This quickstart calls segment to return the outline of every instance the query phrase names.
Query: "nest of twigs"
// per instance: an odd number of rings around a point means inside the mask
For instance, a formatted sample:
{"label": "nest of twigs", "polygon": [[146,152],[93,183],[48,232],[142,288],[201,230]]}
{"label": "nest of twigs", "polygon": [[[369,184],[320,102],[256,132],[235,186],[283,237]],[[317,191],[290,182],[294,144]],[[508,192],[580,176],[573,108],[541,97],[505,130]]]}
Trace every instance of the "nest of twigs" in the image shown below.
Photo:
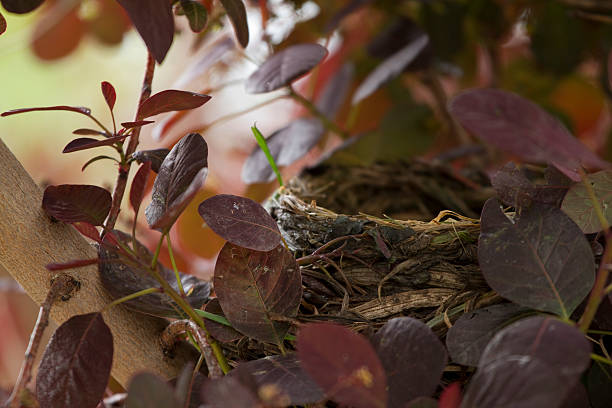
{"label": "nest of twigs", "polygon": [[[285,242],[294,253],[301,268],[304,291],[300,312],[293,324],[315,321],[328,321],[342,324],[360,332],[373,332],[390,319],[399,316],[411,316],[426,322],[439,336],[444,336],[450,324],[464,313],[500,301],[484,281],[478,266],[477,251],[480,220],[460,214],[461,209],[469,209],[471,214],[479,213],[481,205],[491,194],[490,188],[481,181],[486,179],[477,171],[459,173],[447,166],[418,161],[360,167],[325,166],[309,170],[275,193],[265,205],[279,225]],[[260,344],[255,340],[244,340],[224,345],[230,354],[239,359],[250,359],[277,353],[276,346]],[[417,214],[421,219],[439,208],[443,209],[431,220],[399,219],[381,214]],[[379,216],[368,215],[356,210],[363,202],[368,209],[376,208]],[[335,211],[346,203],[350,211]],[[427,214],[418,211],[427,208]]]}

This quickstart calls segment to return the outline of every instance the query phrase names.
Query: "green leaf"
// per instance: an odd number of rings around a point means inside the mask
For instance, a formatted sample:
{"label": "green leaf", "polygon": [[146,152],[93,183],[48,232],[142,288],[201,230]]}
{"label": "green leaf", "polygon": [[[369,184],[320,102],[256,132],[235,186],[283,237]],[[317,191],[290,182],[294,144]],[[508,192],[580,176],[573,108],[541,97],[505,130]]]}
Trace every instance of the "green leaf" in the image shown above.
{"label": "green leaf", "polygon": [[181,0],[180,5],[182,9],[184,14],[187,18],[189,22],[189,25],[192,31],[197,33],[203,31],[206,26],[208,17],[208,13],[206,8],[200,3],[196,1],[192,0]]}

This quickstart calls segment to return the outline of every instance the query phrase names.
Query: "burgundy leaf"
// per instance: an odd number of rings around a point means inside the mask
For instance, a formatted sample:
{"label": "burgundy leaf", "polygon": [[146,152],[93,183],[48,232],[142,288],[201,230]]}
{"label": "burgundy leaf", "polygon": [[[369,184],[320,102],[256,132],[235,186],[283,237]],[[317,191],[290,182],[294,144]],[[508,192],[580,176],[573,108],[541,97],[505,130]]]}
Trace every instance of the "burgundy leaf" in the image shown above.
{"label": "burgundy leaf", "polygon": [[180,140],[167,155],[162,163],[154,183],[151,202],[144,212],[150,228],[162,231],[168,231],[180,214],[186,207],[203,185],[208,172],[207,163],[208,147],[202,136],[196,133],[191,133]]}
{"label": "burgundy leaf", "polygon": [[138,151],[132,154],[132,158],[136,160],[139,163],[151,162],[151,168],[155,173],[159,173],[159,170],[164,160],[170,151],[169,149],[163,148],[158,149]]}
{"label": "burgundy leaf", "polygon": [[106,132],[93,129],[81,128],[73,131],[73,134],[80,135],[93,135],[98,136],[111,137]]}
{"label": "burgundy leaf", "polygon": [[342,66],[326,84],[321,94],[316,101],[316,107],[331,120],[335,118],[349,91],[354,74],[355,69],[353,64],[351,62],[347,62]]}
{"label": "burgundy leaf", "polygon": [[444,346],[430,328],[418,320],[408,317],[390,319],[376,334],[372,339],[372,343],[387,374],[388,392],[389,397],[388,408],[404,407],[406,403],[418,397],[430,397],[434,392],[438,385],[447,362],[447,355]]}
{"label": "burgundy leaf", "polygon": [[470,366],[477,366],[479,360],[486,346],[494,335],[505,326],[511,323],[519,317],[529,314],[529,310],[521,306],[511,303],[495,305],[467,313],[461,316],[448,331],[446,340],[447,348],[453,362],[463,365]]}
{"label": "burgundy leaf", "polygon": [[102,93],[111,111],[113,110],[116,100],[116,92],[114,88],[109,82],[105,81],[101,82],[101,87]]}
{"label": "burgundy leaf", "polygon": [[0,12],[0,35],[1,35],[5,32],[7,28],[7,24],[5,19],[3,15]]}
{"label": "burgundy leaf", "polygon": [[65,3],[63,7],[57,5],[47,8],[46,12],[40,13],[31,36],[30,48],[39,59],[46,60],[56,60],[64,57],[75,51],[86,33],[87,26],[79,14],[80,5],[76,2],[69,4]]}
{"label": "burgundy leaf", "polygon": [[247,47],[249,40],[249,32],[246,11],[243,0],[220,0],[233,26],[238,41],[243,48]]}
{"label": "burgundy leaf", "polygon": [[303,325],[298,332],[297,341],[298,354],[303,368],[323,389],[328,397],[340,404],[357,408],[364,408],[385,407],[387,403],[387,396],[385,372],[381,363],[374,350],[367,339],[348,329],[338,325],[326,323],[318,323]]}
{"label": "burgundy leaf", "polygon": [[204,30],[206,26],[208,18],[208,13],[206,7],[202,4],[195,0],[181,0],[180,3],[181,8],[188,20],[190,28],[193,32],[198,33]]}
{"label": "burgundy leaf", "polygon": [[115,144],[115,143],[123,141],[128,135],[122,135],[100,140],[89,138],[78,138],[73,140],[66,145],[62,152],[63,153],[67,153],[89,149],[102,146],[110,146]]}
{"label": "burgundy leaf", "polygon": [[198,208],[199,213],[209,227],[218,235],[236,245],[259,251],[270,251],[280,243],[281,238],[277,223],[260,204],[248,198],[224,194],[220,194],[203,201]]}
{"label": "burgundy leaf", "polygon": [[[231,327],[208,319],[204,319],[205,325],[210,334],[219,341],[223,343],[227,343],[242,338],[243,335]],[[207,312],[220,316],[225,317],[225,315],[220,305],[218,298],[214,298],[207,303],[204,309]]]}
{"label": "burgundy leaf", "polygon": [[12,13],[23,14],[28,13],[32,11],[41,5],[45,0],[0,0],[3,6],[7,11]]}
{"label": "burgundy leaf", "polygon": [[44,266],[48,271],[54,271],[70,269],[87,266],[95,264],[98,264],[98,257],[93,259],[75,260],[62,263],[50,263]]}
{"label": "burgundy leaf", "polygon": [[439,408],[460,408],[462,397],[461,390],[461,386],[459,382],[454,382],[450,384],[441,392],[439,400]]}
{"label": "burgundy leaf", "polygon": [[103,397],[110,376],[113,354],[113,338],[110,330],[103,320],[101,313],[91,313],[71,317],[58,328],[53,335],[45,351],[40,364],[36,380],[36,396],[41,407],[52,408],[78,407],[83,408],[95,408]]}
{"label": "burgundy leaf", "polygon": [[226,376],[221,378],[207,381],[202,388],[202,398],[206,407],[215,408],[262,408],[257,395],[247,386],[243,384],[234,376]]}
{"label": "burgundy leaf", "polygon": [[162,113],[173,111],[188,110],[196,108],[210,100],[211,96],[191,92],[176,90],[166,90],[153,95],[144,101],[140,106],[138,115],[140,119],[142,119]]}
{"label": "burgundy leaf", "polygon": [[385,83],[399,75],[425,48],[429,42],[429,38],[425,33],[384,61],[375,69],[371,72],[357,89],[354,94],[352,100],[353,105],[358,103],[369,96],[381,87]]}
{"label": "burgundy leaf", "polygon": [[526,161],[540,163],[550,163],[575,181],[579,180],[577,169],[581,166],[592,168],[606,168],[610,165],[598,157],[572,136],[560,122],[535,104],[515,94],[495,89],[476,89],[461,92],[449,103],[449,110],[466,129],[484,141],[493,145],[502,150],[515,155]]}
{"label": "burgundy leaf", "polygon": [[307,73],[324,59],[327,54],[327,50],[322,46],[317,44],[299,44],[288,47],[281,51],[273,55],[256,70],[246,81],[246,91],[249,93],[263,93],[273,91],[289,84],[303,75]]}
{"label": "burgundy leaf", "polygon": [[125,408],[178,408],[179,404],[170,385],[163,379],[152,373],[143,372],[135,375],[130,381],[127,391],[127,397],[125,403]]}
{"label": "burgundy leaf", "polygon": [[71,223],[84,221],[94,225],[102,225],[110,209],[112,201],[111,194],[103,188],[91,185],[61,185],[57,186],[48,186],[44,191],[42,204],[43,208],[48,215],[62,221]]}
{"label": "burgundy leaf", "polygon": [[171,2],[167,0],[117,0],[127,12],[130,18],[149,50],[153,55],[158,63],[162,63],[172,43],[174,34],[174,20],[171,7]]}
{"label": "burgundy leaf", "polygon": [[154,121],[141,120],[143,121],[125,122],[121,123],[121,126],[126,129],[129,129],[143,126],[149,124],[154,123]]}
{"label": "burgundy leaf", "polygon": [[275,318],[294,318],[297,314],[302,294],[301,276],[299,268],[291,252],[280,245],[268,252],[261,252],[237,246],[228,241],[218,255],[214,273],[214,287],[225,315],[234,328],[246,335],[261,341],[278,344],[282,342],[290,326],[286,321],[280,321]]}
{"label": "burgundy leaf", "polygon": [[296,354],[288,354],[283,356],[277,355],[243,363],[230,372],[230,376],[235,375],[239,375],[245,372],[251,376],[260,392],[258,394],[261,396],[266,394],[265,390],[270,389],[274,389],[275,393],[273,397],[282,404],[274,404],[273,401],[263,401],[269,406],[305,405],[312,404],[322,401],[325,397],[320,387],[302,369]]}
{"label": "burgundy leaf", "polygon": [[512,220],[502,212],[500,205],[496,199],[489,199],[484,206],[481,217],[481,231],[478,248],[478,259],[483,274],[490,287],[504,297],[518,304],[538,310],[547,311],[568,318],[593,287],[595,271],[595,263],[590,245],[576,224],[559,209],[549,206],[534,204],[528,209],[523,211],[519,219]]}
{"label": "burgundy leaf", "polygon": [[98,243],[101,243],[100,235],[98,231],[95,226],[86,222],[76,222],[72,224],[82,235],[93,240]]}
{"label": "burgundy leaf", "polygon": [[521,320],[509,326],[497,333],[487,346],[479,362],[478,369],[466,392],[462,407],[497,407],[501,406],[524,407],[546,407],[561,406],[569,391],[577,384],[583,371],[588,367],[590,361],[591,345],[582,333],[576,328],[555,318],[539,316]]}
{"label": "burgundy leaf", "polygon": [[84,107],[62,106],[52,106],[48,107],[44,107],[26,108],[16,109],[4,112],[0,116],[4,117],[16,114],[38,111],[70,111],[82,114],[87,116],[91,116],[91,109]]}
{"label": "burgundy leaf", "polygon": [[[98,253],[100,262],[98,270],[101,281],[104,287],[113,298],[117,299],[151,287],[159,287],[159,283],[151,276],[148,270],[152,260],[152,253],[143,245],[136,240],[135,250],[141,262],[136,261],[132,257],[113,248],[113,241],[118,240],[108,233],[104,237],[105,246],[99,246]],[[135,311],[160,317],[183,318],[179,307],[166,293],[151,293],[121,304]],[[185,291],[189,295],[184,299],[194,308],[200,308],[208,299],[210,291],[210,283],[202,281],[191,275],[188,275],[178,272]],[[174,272],[158,263],[157,272],[178,292],[178,286]],[[113,231],[125,245],[132,243],[132,237],[119,231]]]}
{"label": "burgundy leaf", "polygon": [[135,213],[138,213],[139,208],[144,197],[145,190],[147,183],[149,174],[151,170],[151,162],[147,161],[139,168],[135,176],[134,176],[130,190],[130,203]]}
{"label": "burgundy leaf", "polygon": [[[584,182],[579,182],[570,187],[564,198],[561,208],[581,229],[586,234],[595,233],[604,229],[597,215],[596,210]],[[612,170],[604,170],[587,176],[587,180],[596,196],[598,204],[608,222],[612,222]]]}

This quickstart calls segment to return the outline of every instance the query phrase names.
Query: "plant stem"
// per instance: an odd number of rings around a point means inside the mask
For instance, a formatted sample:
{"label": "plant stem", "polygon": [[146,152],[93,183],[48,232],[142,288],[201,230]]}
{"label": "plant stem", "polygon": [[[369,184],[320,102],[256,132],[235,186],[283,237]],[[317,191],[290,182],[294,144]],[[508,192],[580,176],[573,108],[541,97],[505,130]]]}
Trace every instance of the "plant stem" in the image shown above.
{"label": "plant stem", "polygon": [[153,256],[153,258],[150,266],[151,270],[156,270],[157,265],[159,256],[161,251],[161,247],[163,243],[164,239],[164,234],[162,234],[159,241]]}
{"label": "plant stem", "polygon": [[161,288],[151,287],[153,288],[144,289],[139,291],[123,297],[115,300],[104,307],[103,311],[107,311],[112,307],[127,301],[152,293],[161,292]]}
{"label": "plant stem", "polygon": [[595,282],[592,289],[584,312],[579,322],[579,326],[580,330],[586,333],[590,326],[594,318],[605,293],[605,289],[609,275],[608,265],[612,260],[612,234],[608,231],[606,234],[606,244],[597,273]]}
{"label": "plant stem", "polygon": [[350,138],[348,132],[342,129],[332,121],[312,103],[312,102],[295,91],[292,86],[288,86],[289,96],[306,108],[310,113],[320,119],[324,126],[329,130],[339,135],[344,139]]}
{"label": "plant stem", "polygon": [[174,257],[172,249],[171,241],[169,233],[166,236],[168,248],[169,255],[170,259],[177,282],[177,283],[179,290],[181,296],[186,297],[185,292],[179,274]]}
{"label": "plant stem", "polygon": [[598,355],[594,353],[591,353],[591,359],[597,361],[610,365],[612,365],[612,360],[606,358]]}
{"label": "plant stem", "polygon": [[55,300],[59,297],[69,296],[72,291],[77,287],[77,282],[67,274],[61,273],[52,280],[51,286],[43,303],[40,308],[38,317],[32,332],[21,369],[11,395],[6,402],[4,406],[7,408],[17,408],[21,407],[21,394],[31,379],[31,372],[44,330],[48,326],[51,307]]}
{"label": "plant stem", "polygon": [[[117,220],[121,207],[121,203],[126,189],[128,176],[131,164],[129,160],[130,156],[134,153],[139,142],[139,136],[141,128],[137,127],[132,132],[123,162],[119,165],[119,171],[113,194],[112,205],[104,227],[102,234],[113,229]],[[139,120],[140,109],[141,103],[150,96],[151,92],[155,66],[155,60],[152,54],[148,51],[147,63],[142,88],[135,118],[135,120]]]}

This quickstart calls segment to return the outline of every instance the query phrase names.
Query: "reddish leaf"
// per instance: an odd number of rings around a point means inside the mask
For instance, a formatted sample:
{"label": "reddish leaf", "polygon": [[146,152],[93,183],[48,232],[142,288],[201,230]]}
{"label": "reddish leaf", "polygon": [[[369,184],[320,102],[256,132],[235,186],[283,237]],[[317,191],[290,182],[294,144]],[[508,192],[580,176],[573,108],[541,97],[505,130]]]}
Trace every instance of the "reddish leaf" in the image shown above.
{"label": "reddish leaf", "polygon": [[423,34],[403,48],[384,61],[375,69],[371,72],[357,89],[354,94],[352,100],[353,105],[358,103],[372,94],[384,84],[399,75],[425,48],[429,42],[429,37],[425,34]]}
{"label": "reddish leaf", "polygon": [[128,135],[124,135],[120,136],[111,137],[106,139],[100,140],[89,138],[78,138],[73,140],[66,145],[62,152],[63,153],[68,153],[73,152],[104,146],[110,146],[115,144],[115,143],[123,141]]}
{"label": "reddish leaf", "polygon": [[180,140],[168,154],[162,163],[154,183],[151,202],[144,212],[150,228],[168,232],[176,219],[189,203],[204,183],[208,172],[207,163],[208,147],[202,136],[196,133],[191,133]]}
{"label": "reddish leaf", "polygon": [[44,266],[48,271],[54,271],[70,269],[91,265],[98,264],[98,258],[93,258],[95,259],[75,260],[71,261],[62,263],[50,263]]}
{"label": "reddish leaf", "polygon": [[109,137],[111,136],[109,135],[103,131],[95,130],[93,129],[81,128],[73,131],[73,134],[80,135],[91,135]]}
{"label": "reddish leaf", "polygon": [[178,408],[179,404],[170,385],[166,381],[152,373],[143,372],[133,376],[128,386],[127,395],[125,402],[125,408]]}
{"label": "reddish leaf", "polygon": [[[207,329],[214,338],[223,343],[231,342],[243,337],[243,335],[230,326],[224,325],[208,319],[203,320]],[[214,298],[207,303],[204,310],[207,312],[220,316],[225,317],[225,316],[219,302],[218,298]]]}
{"label": "reddish leaf", "polygon": [[[37,21],[35,29],[33,30],[31,46],[36,56],[44,60],[53,60],[61,58],[68,55],[75,50],[78,46],[85,33],[85,24],[78,14],[79,10],[78,3],[71,5],[61,5],[56,3]],[[66,7],[70,7],[67,11]]]}
{"label": "reddish leaf", "polygon": [[48,215],[62,221],[71,223],[84,221],[94,225],[102,225],[110,209],[112,200],[111,195],[108,191],[100,187],[89,185],[60,185],[58,186],[48,186],[44,191],[42,204],[43,208]]}
{"label": "reddish leaf", "polygon": [[258,397],[250,388],[243,384],[235,376],[227,376],[206,382],[202,388],[202,400],[206,403],[205,406],[212,408],[261,408]]}
{"label": "reddish leaf", "polygon": [[269,406],[305,405],[318,403],[324,399],[323,391],[302,369],[296,354],[288,354],[283,356],[277,355],[243,363],[230,372],[230,376],[247,373],[251,376],[259,391],[258,395],[263,396],[273,394],[264,403]]}
{"label": "reddish leaf", "polygon": [[166,90],[153,95],[141,103],[139,110],[139,118],[142,119],[162,113],[173,111],[188,110],[197,108],[210,100],[211,96],[191,92],[176,90]]}
{"label": "reddish leaf", "polygon": [[324,323],[302,325],[298,333],[297,342],[298,354],[303,368],[324,390],[327,396],[340,404],[360,408],[385,407],[387,402],[386,379],[383,367],[374,350],[367,339],[348,329],[334,324]]}
{"label": "reddish leaf", "polygon": [[438,385],[447,362],[447,355],[444,346],[430,328],[418,320],[408,317],[390,319],[376,334],[372,339],[372,343],[387,374],[388,392],[389,396],[388,407],[392,408],[396,407],[401,408],[408,402],[420,396],[430,397],[434,392]]}
{"label": "reddish leaf", "polygon": [[[594,206],[586,187],[582,181],[571,186],[564,198],[561,208],[581,229],[586,234],[595,233],[604,229],[598,217]],[[612,170],[604,170],[587,176],[587,180],[591,185],[597,199],[599,205],[608,223],[612,222]]]}
{"label": "reddish leaf", "polygon": [[593,287],[595,271],[595,263],[590,245],[576,224],[559,209],[534,203],[529,209],[523,211],[519,219],[512,220],[503,213],[497,200],[489,199],[484,206],[481,217],[481,233],[479,238],[478,255],[479,263],[487,283],[502,296],[518,304],[539,310],[552,312],[564,317],[568,318]]}
{"label": "reddish leaf", "polygon": [[41,407],[50,408],[63,408],[68,407],[95,408],[102,398],[109,379],[113,355],[113,338],[110,330],[103,320],[101,313],[91,313],[82,315],[73,316],[59,327],[53,335],[42,358],[36,380],[36,395]]}
{"label": "reddish leaf", "polygon": [[3,15],[0,12],[0,35],[1,35],[6,31],[7,25],[6,21]]}
{"label": "reddish leaf", "polygon": [[260,204],[248,198],[224,194],[220,194],[203,201],[198,208],[199,213],[206,223],[214,232],[235,245],[259,251],[270,251],[280,243],[281,238],[277,223]]}
{"label": "reddish leaf", "polygon": [[547,407],[560,406],[568,393],[579,380],[582,373],[590,363],[591,345],[582,333],[576,328],[555,318],[539,316],[518,321],[497,333],[487,346],[479,362],[478,369],[467,390],[462,407],[493,407],[502,406],[525,407]]}
{"label": "reddish leaf", "polygon": [[461,394],[461,384],[458,382],[453,382],[446,387],[442,392],[439,399],[439,408],[459,408],[461,404],[462,395]]}
{"label": "reddish leaf", "polygon": [[72,224],[82,235],[93,240],[98,243],[101,243],[100,235],[98,231],[95,226],[86,222],[76,222]]}
{"label": "reddish leaf", "polygon": [[273,55],[256,70],[247,80],[245,85],[247,93],[263,93],[273,91],[289,84],[303,75],[307,73],[324,59],[327,54],[327,50],[319,44],[299,44],[288,47],[281,51]]}
{"label": "reddish leaf", "polygon": [[121,126],[126,129],[129,129],[143,126],[149,124],[154,123],[154,121],[150,121],[144,120],[143,121],[125,122],[121,123]]}
{"label": "reddish leaf", "polygon": [[247,47],[249,40],[249,32],[246,11],[244,4],[242,0],[220,0],[221,3],[226,11],[229,18],[233,26],[238,41],[243,48]]}
{"label": "reddish leaf", "polygon": [[127,12],[130,18],[149,50],[153,55],[158,63],[162,63],[172,43],[174,34],[174,20],[171,7],[171,2],[167,0],[117,0]]}
{"label": "reddish leaf", "polygon": [[111,111],[113,110],[116,100],[116,92],[114,88],[109,82],[105,81],[101,82],[101,87],[102,93]]}
{"label": "reddish leaf", "polygon": [[155,173],[159,173],[159,170],[164,160],[170,151],[171,150],[164,148],[159,149],[139,151],[132,154],[132,158],[136,160],[139,163],[151,162],[151,168]]}
{"label": "reddish leaf", "polygon": [[479,360],[484,349],[496,332],[514,321],[519,317],[529,314],[529,309],[520,306],[512,303],[505,303],[507,304],[495,305],[467,313],[461,316],[448,331],[446,341],[448,350],[453,362],[468,366],[477,366]]}
{"label": "reddish leaf", "polygon": [[149,161],[143,164],[138,170],[133,179],[132,184],[130,190],[130,203],[135,213],[138,213],[139,208],[144,197],[146,187],[149,175],[151,168],[151,162]]}
{"label": "reddish leaf", "polygon": [[16,109],[4,112],[0,116],[4,117],[16,114],[37,111],[54,111],[58,110],[63,111],[70,111],[83,114],[87,116],[91,116],[91,109],[84,107],[62,106],[51,106],[49,107],[44,107],[26,108]]}
{"label": "reddish leaf", "polygon": [[214,274],[214,287],[225,315],[234,328],[248,336],[264,342],[281,343],[290,326],[286,321],[274,320],[278,317],[292,318],[296,316],[301,299],[302,291],[300,270],[292,254],[281,245],[268,252],[260,252],[237,246],[229,242],[224,245],[217,259]]}
{"label": "reddish leaf", "polygon": [[462,92],[449,103],[449,110],[467,130],[487,142],[526,161],[540,163],[550,163],[575,181],[580,179],[577,170],[581,165],[590,168],[606,168],[610,165],[598,157],[572,136],[560,122],[535,104],[515,94],[495,89],[475,89]]}
{"label": "reddish leaf", "polygon": [[0,0],[3,6],[7,11],[12,13],[23,14],[28,13],[32,11],[41,5],[45,0]]}
{"label": "reddish leaf", "polygon": [[206,7],[202,4],[195,0],[181,0],[180,3],[183,12],[187,18],[189,23],[190,28],[193,32],[198,33],[204,30],[206,26],[208,18],[208,13]]}

